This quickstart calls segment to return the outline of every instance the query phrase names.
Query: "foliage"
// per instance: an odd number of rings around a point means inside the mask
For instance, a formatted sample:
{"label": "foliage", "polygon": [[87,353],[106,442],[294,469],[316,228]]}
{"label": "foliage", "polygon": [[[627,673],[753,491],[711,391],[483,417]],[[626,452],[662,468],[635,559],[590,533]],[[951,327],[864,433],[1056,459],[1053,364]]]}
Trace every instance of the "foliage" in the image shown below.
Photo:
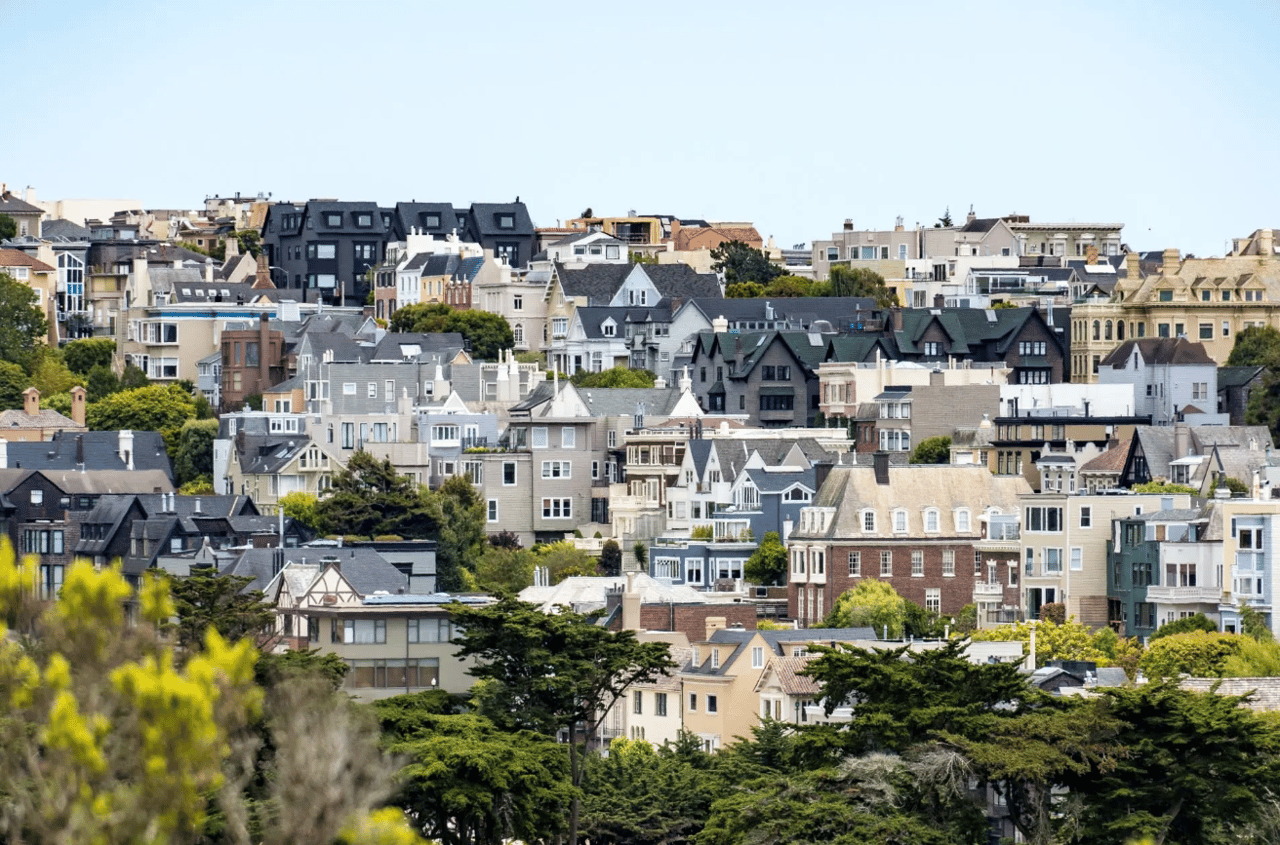
{"label": "foliage", "polygon": [[120,389],[128,390],[149,385],[150,381],[145,372],[133,364],[126,364],[119,380],[119,385]]}
{"label": "foliage", "polygon": [[1219,629],[1217,624],[1202,613],[1197,613],[1162,625],[1148,638],[1149,643],[1164,637],[1195,631],[1201,631],[1215,634]]}
{"label": "foliage", "polygon": [[904,636],[912,638],[940,638],[945,635],[949,622],[938,614],[908,600],[904,600],[904,607],[903,626]]}
{"label": "foliage", "polygon": [[188,649],[199,648],[207,629],[216,630],[226,641],[235,642],[245,638],[254,641],[264,638],[264,633],[274,621],[274,611],[260,590],[244,592],[254,578],[219,574],[214,567],[193,567],[189,576],[173,578],[170,585],[175,611],[179,644]]}
{"label": "foliage", "polygon": [[434,492],[426,491],[421,496],[428,504],[429,512],[436,528],[435,537],[437,544],[437,590],[452,591],[461,588],[463,571],[474,566],[486,544],[485,525],[485,505],[476,489],[465,476],[451,476]]}
{"label": "foliage", "polygon": [[1117,741],[1130,752],[1095,764],[1087,771],[1066,780],[1066,785],[1081,804],[1075,833],[1067,842],[1120,842],[1132,837],[1148,836],[1159,842],[1182,843],[1224,841],[1217,835],[1251,820],[1277,775],[1277,728],[1241,705],[1242,698],[1181,690],[1172,682],[1104,689],[1099,704],[1118,723]]}
{"label": "foliage", "polygon": [[260,254],[261,250],[260,234],[256,229],[239,230],[235,234],[238,244],[239,250],[241,254],[248,254],[256,258]]}
{"label": "foliage", "polygon": [[642,571],[648,571],[648,549],[642,541],[636,541],[632,549],[634,559],[636,563]]}
{"label": "foliage", "polygon": [[821,296],[826,294],[815,290],[817,283],[803,277],[792,275],[783,275],[774,279],[766,287],[762,295],[773,298],[784,298]]}
{"label": "foliage", "polygon": [[779,532],[770,531],[765,534],[758,548],[745,563],[744,576],[753,583],[768,586],[782,583],[787,572],[788,558],[786,549],[781,540]]}
{"label": "foliage", "polygon": [[1235,496],[1248,495],[1251,491],[1249,485],[1237,478],[1227,476],[1218,478],[1216,486],[1220,488],[1224,488],[1228,490]]}
{"label": "foliage", "polygon": [[948,436],[935,436],[924,439],[915,447],[909,460],[910,464],[950,464],[950,447],[953,440]]}
{"label": "foliage", "polygon": [[1066,622],[1067,618],[1066,605],[1060,602],[1052,602],[1041,605],[1040,612],[1040,617],[1041,621],[1050,622],[1060,626]]}
{"label": "foliage", "polygon": [[38,294],[33,288],[14,279],[6,273],[0,273],[0,359],[27,367],[32,360],[33,355],[43,348],[48,332],[48,322],[38,303]]}
{"label": "foliage", "polygon": [[652,371],[631,369],[624,367],[616,367],[596,373],[580,370],[569,379],[576,387],[589,388],[653,388],[657,376]]}
{"label": "foliage", "polygon": [[513,331],[506,319],[500,315],[478,310],[457,310],[445,303],[415,303],[399,309],[391,317],[390,325],[393,332],[439,333],[446,332],[458,332],[470,343],[470,355],[477,360],[496,360],[501,352],[510,349],[514,343]]}
{"label": "foliage", "polygon": [[102,431],[130,430],[139,431],[160,431],[171,454],[176,450],[183,425],[197,415],[192,397],[177,384],[166,385],[155,385],[120,391],[89,405],[86,414],[86,423],[89,430]]}
{"label": "foliage", "polygon": [[122,389],[121,381],[108,366],[99,365],[92,368],[87,375],[85,383],[87,402],[94,403]]}
{"label": "foliage", "polygon": [[1199,677],[1223,677],[1227,660],[1238,652],[1241,636],[1230,634],[1194,630],[1186,633],[1171,635],[1149,642],[1139,664],[1143,672],[1150,678],[1175,678],[1183,674]]}
{"label": "foliage", "polygon": [[86,338],[70,341],[61,348],[63,360],[72,372],[86,376],[96,367],[111,367],[117,343],[111,338]]}
{"label": "foliage", "polygon": [[690,528],[690,538],[694,540],[712,540],[714,537],[714,527],[709,524],[695,525]]}
{"label": "foliage", "polygon": [[877,308],[889,308],[898,304],[897,296],[886,284],[884,278],[879,274],[867,268],[855,268],[840,264],[831,266],[830,273],[831,295],[843,297],[869,297],[875,299]]}
{"label": "foliage", "polygon": [[462,571],[462,587],[468,592],[482,592],[500,595],[513,595],[532,584],[534,569],[540,563],[535,552],[517,547],[513,548],[489,546],[480,554],[472,567]]}
{"label": "foliage", "polygon": [[178,433],[174,463],[174,472],[179,484],[185,484],[198,478],[211,478],[213,469],[213,443],[217,436],[218,430],[218,420],[205,420],[189,419],[182,426]]}
{"label": "foliage", "polygon": [[413,539],[432,537],[437,531],[437,510],[433,512],[428,498],[415,482],[399,473],[388,459],[379,460],[363,450],[356,450],[342,470],[333,477],[330,488],[315,506],[316,530],[326,534],[352,534],[362,536],[374,536],[380,534],[396,534]]}
{"label": "foliage", "polygon": [[488,535],[488,543],[495,548],[501,548],[515,550],[523,547],[518,534],[509,530],[503,530]]}
{"label": "foliage", "polygon": [[838,597],[820,627],[832,628],[873,627],[876,636],[885,636],[887,630],[887,639],[900,639],[903,635],[906,616],[906,603],[888,582],[869,578],[861,581],[853,588],[846,591]]}
{"label": "foliage", "polygon": [[556,584],[569,577],[599,575],[598,564],[595,558],[580,549],[570,541],[565,540],[538,546],[534,551],[537,558],[537,565],[547,568],[551,583]]}
{"label": "foliage", "polygon": [[949,205],[944,212],[944,215],[938,219],[937,223],[935,223],[935,228],[949,228],[953,226],[953,222],[949,210]]}
{"label": "foliage", "polygon": [[[1036,639],[1037,668],[1044,666],[1051,660],[1076,660],[1096,662],[1100,666],[1109,666],[1113,664],[1115,649],[1115,634],[1106,628],[1095,632],[1072,617],[1060,624],[1045,619],[1035,623]],[[1030,638],[1033,622],[1017,622],[993,628],[976,630],[971,633],[971,638],[976,641],[1022,641],[1024,655],[1030,654]]]}
{"label": "foliage", "polygon": [[1199,491],[1189,486],[1155,481],[1133,485],[1132,490],[1137,493],[1160,494],[1180,494],[1199,495]]}
{"label": "foliage", "polygon": [[639,643],[633,631],[613,632],[596,624],[597,615],[581,615],[568,610],[545,615],[534,605],[506,597],[486,607],[453,605],[452,615],[463,632],[457,640],[459,660],[474,656],[478,661],[467,672],[486,682],[483,696],[477,696],[477,710],[507,730],[531,730],[553,739],[561,730],[568,731],[572,792],[569,829],[569,845],[577,843],[583,747],[617,699],[633,684],[650,682],[674,667],[665,643]]}
{"label": "foliage", "polygon": [[317,649],[291,649],[283,652],[269,652],[260,654],[255,669],[255,676],[259,685],[267,688],[281,684],[290,684],[309,679],[322,680],[334,694],[339,690],[349,670],[348,664],[334,652],[322,653]]}
{"label": "foliage", "polygon": [[599,569],[602,575],[610,577],[615,577],[620,575],[622,571],[622,553],[618,542],[611,538],[603,542],[599,562]]}
{"label": "foliage", "polygon": [[178,493],[183,496],[206,495],[211,495],[215,494],[215,490],[211,476],[207,474],[196,476],[180,485],[178,489]]}
{"label": "foliage", "polygon": [[628,251],[628,258],[630,264],[655,265],[659,264],[659,260],[656,254],[653,255],[635,251]]}
{"label": "foliage", "polygon": [[1280,677],[1280,644],[1273,639],[1259,639],[1246,635],[1239,638],[1235,653],[1228,657],[1222,667],[1222,677],[1242,677],[1246,678],[1265,677]]}
{"label": "foliage", "polygon": [[1236,335],[1234,343],[1225,366],[1265,366],[1272,370],[1280,365],[1280,329],[1270,325],[1253,325],[1240,330]]}
{"label": "foliage", "polygon": [[753,248],[742,242],[734,240],[726,242],[711,250],[712,268],[723,277],[726,283],[752,282],[765,284],[784,274],[784,270],[770,261],[762,250]]}
{"label": "foliage", "polygon": [[7,409],[21,409],[24,405],[23,391],[27,388],[29,383],[27,374],[20,365],[7,361],[0,361],[0,410]]}
{"label": "foliage", "polygon": [[71,388],[84,383],[83,377],[78,376],[67,367],[56,350],[50,350],[46,346],[38,360],[33,362],[31,377],[32,386],[38,389],[43,400],[56,395],[69,392]]}
{"label": "foliage", "polygon": [[0,240],[6,240],[16,237],[18,230],[17,223],[14,218],[6,214],[0,214]]}
{"label": "foliage", "polygon": [[724,294],[726,298],[761,298],[765,296],[765,287],[757,282],[737,282],[726,285]]}
{"label": "foliage", "polygon": [[300,491],[294,491],[281,496],[278,500],[278,506],[282,508],[285,516],[306,527],[315,530],[320,518],[317,512],[319,501],[317,496]]}

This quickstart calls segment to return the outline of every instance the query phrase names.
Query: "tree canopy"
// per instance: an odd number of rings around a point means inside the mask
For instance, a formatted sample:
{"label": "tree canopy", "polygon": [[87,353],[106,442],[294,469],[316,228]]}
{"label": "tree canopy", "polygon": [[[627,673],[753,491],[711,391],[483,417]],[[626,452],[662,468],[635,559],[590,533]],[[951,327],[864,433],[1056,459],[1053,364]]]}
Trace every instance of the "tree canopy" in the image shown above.
{"label": "tree canopy", "polygon": [[897,296],[886,284],[884,278],[879,274],[867,268],[860,267],[856,268],[841,264],[831,265],[830,274],[831,295],[843,297],[869,297],[875,299],[877,308],[888,308],[898,304]]}
{"label": "tree canopy", "polygon": [[17,222],[10,215],[0,213],[0,240],[5,240],[10,239],[16,236],[18,229]]}
{"label": "tree canopy", "polygon": [[770,261],[762,250],[751,247],[740,241],[727,241],[711,251],[714,271],[722,274],[726,284],[750,282],[765,284],[784,274],[784,270]]}
{"label": "tree canopy", "polygon": [[415,303],[399,309],[391,316],[390,329],[395,332],[437,333],[452,332],[460,333],[470,345],[470,355],[477,360],[496,360],[501,352],[513,348],[514,336],[510,325],[503,316],[489,312],[469,309],[460,310],[444,303]]}
{"label": "tree canopy", "polygon": [[1270,325],[1256,325],[1243,328],[1237,334],[1232,348],[1225,366],[1264,366],[1275,369],[1280,363],[1280,329]]}
{"label": "tree canopy", "polygon": [[63,360],[72,372],[86,376],[97,366],[111,367],[117,343],[111,338],[86,338],[71,341],[61,348]]}
{"label": "tree canopy", "polygon": [[33,288],[14,279],[6,273],[0,273],[0,359],[27,367],[32,360],[32,356],[43,347],[48,333],[48,322],[38,303],[38,295]]}
{"label": "tree canopy", "polygon": [[260,590],[246,592],[245,588],[254,578],[219,574],[213,567],[192,567],[189,576],[173,578],[169,585],[173,598],[179,643],[186,649],[201,649],[207,630],[215,630],[225,639],[232,642],[247,638],[255,643],[265,639],[265,632],[274,621],[274,611]]}
{"label": "tree canopy", "polygon": [[646,370],[640,370],[623,367],[615,367],[599,372],[591,372],[584,370],[580,370],[572,375],[570,381],[577,387],[590,388],[653,388],[657,376],[653,372]]}
{"label": "tree canopy", "polygon": [[913,451],[909,460],[910,464],[945,464],[950,463],[950,448],[952,440],[949,436],[942,435],[927,438],[919,442]]}
{"label": "tree canopy", "polygon": [[396,535],[410,539],[426,538],[435,534],[438,524],[427,497],[417,483],[399,473],[389,459],[379,460],[363,450],[356,450],[343,469],[333,477],[330,487],[315,507],[316,529],[324,533],[349,534],[366,537],[382,535]]}
{"label": "tree canopy", "polygon": [[86,425],[90,430],[101,431],[128,430],[161,432],[172,458],[177,447],[182,428],[186,422],[197,417],[196,403],[190,393],[177,384],[162,385],[158,384],[116,392],[89,405],[86,412]]}
{"label": "tree canopy", "polygon": [[873,627],[877,636],[882,636],[887,632],[887,639],[896,639],[903,636],[906,613],[906,603],[889,582],[868,578],[862,580],[853,588],[844,592],[837,598],[821,627],[841,628],[850,627]]}
{"label": "tree canopy", "polygon": [[744,565],[744,576],[753,583],[766,586],[770,585],[781,584],[787,573],[788,558],[786,549],[781,540],[779,532],[766,532],[759,546]]}

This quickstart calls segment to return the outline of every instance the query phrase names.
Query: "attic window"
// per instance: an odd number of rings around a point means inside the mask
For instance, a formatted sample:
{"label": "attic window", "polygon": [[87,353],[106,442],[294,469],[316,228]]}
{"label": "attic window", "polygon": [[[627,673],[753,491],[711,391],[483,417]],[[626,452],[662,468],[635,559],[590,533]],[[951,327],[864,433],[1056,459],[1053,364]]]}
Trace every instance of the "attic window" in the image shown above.
{"label": "attic window", "polygon": [[368,213],[361,213],[356,215],[356,226],[363,228],[369,228],[373,226],[372,215]]}
{"label": "attic window", "polygon": [[441,225],[441,216],[437,213],[428,213],[423,215],[424,228],[439,228]]}
{"label": "attic window", "polygon": [[500,229],[514,229],[514,225],[515,221],[514,214],[503,213],[497,215],[497,224]]}
{"label": "attic window", "polygon": [[329,213],[325,215],[326,225],[330,227],[341,227],[342,223],[342,217],[341,213]]}
{"label": "attic window", "polygon": [[602,326],[602,334],[606,337],[614,337],[616,334],[616,325],[611,321],[606,321]]}
{"label": "attic window", "polygon": [[187,288],[183,288],[181,291],[183,296],[191,296],[191,289]]}

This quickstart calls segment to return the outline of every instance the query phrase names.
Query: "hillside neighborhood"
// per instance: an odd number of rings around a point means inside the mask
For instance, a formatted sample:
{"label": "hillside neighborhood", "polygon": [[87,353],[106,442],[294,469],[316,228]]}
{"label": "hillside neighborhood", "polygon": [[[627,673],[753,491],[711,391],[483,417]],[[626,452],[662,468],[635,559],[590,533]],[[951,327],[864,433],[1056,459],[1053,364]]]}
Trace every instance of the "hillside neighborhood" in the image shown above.
{"label": "hillside neighborhood", "polygon": [[[1246,733],[1274,773],[1280,751],[1253,712],[1280,710],[1280,243],[1270,227],[1239,233],[1222,258],[1140,242],[1138,221],[1110,221],[1104,196],[1090,222],[976,208],[936,224],[836,220],[810,242],[783,248],[749,221],[696,217],[697,208],[534,221],[525,202],[281,200],[260,192],[210,195],[188,208],[149,208],[131,199],[50,199],[0,186],[0,501],[16,596],[53,604],[89,579],[119,577],[122,620],[179,630],[249,602],[237,634],[280,663],[320,661],[336,673],[334,689],[376,709],[385,741],[419,739],[402,704],[412,696],[437,708],[428,720],[487,717],[465,727],[470,744],[540,734],[573,748],[567,761],[539,757],[564,793],[504,792],[521,822],[480,821],[422,798],[421,833],[445,842],[833,841],[782,812],[756,818],[752,801],[722,794],[675,823],[622,819],[602,795],[637,787],[645,772],[779,766],[834,754],[892,753],[892,768],[836,787],[797,782],[820,805],[838,792],[861,808],[899,806],[881,788],[936,797],[936,817],[899,811],[902,839],[867,827],[866,838],[839,841],[1090,842],[1066,838],[1064,817],[1122,840],[1179,831],[1169,842],[1215,842],[1189,826],[1187,794],[1147,796],[1142,820],[1116,809],[1117,780],[1151,774],[1121,746],[1143,723],[1135,713],[1229,701],[1230,725],[1208,739],[1230,746]],[[567,712],[499,672],[531,650],[544,648],[567,660],[585,639],[614,644],[593,652],[602,668]],[[896,699],[945,677],[948,716]],[[1274,806],[1242,809],[1259,841],[1280,828]],[[1042,769],[1001,758],[996,747],[1057,756]],[[944,796],[937,754],[965,755]],[[172,583],[178,607],[156,612],[155,583]],[[567,828],[537,816],[546,806],[573,806]],[[744,838],[751,828],[792,819],[764,839]],[[1207,820],[1211,788],[1192,785]],[[1061,738],[1070,730],[1092,731],[1077,746]]]}

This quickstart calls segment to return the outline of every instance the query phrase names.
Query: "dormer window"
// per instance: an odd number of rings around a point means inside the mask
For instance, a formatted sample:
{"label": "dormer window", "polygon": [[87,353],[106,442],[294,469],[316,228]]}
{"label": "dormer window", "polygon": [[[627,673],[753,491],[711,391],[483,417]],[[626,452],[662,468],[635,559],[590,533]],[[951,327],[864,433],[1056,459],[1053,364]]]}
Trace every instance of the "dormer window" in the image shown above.
{"label": "dormer window", "polygon": [[428,213],[423,216],[424,224],[424,228],[439,228],[441,225],[441,219],[439,213]]}
{"label": "dormer window", "polygon": [[514,214],[505,213],[497,214],[497,224],[500,229],[514,229],[515,222],[515,218]]}
{"label": "dormer window", "polygon": [[602,326],[602,334],[606,337],[614,337],[616,334],[616,324],[611,321],[606,321]]}
{"label": "dormer window", "polygon": [[373,224],[372,214],[368,213],[361,213],[356,215],[356,226],[363,228],[371,228]]}
{"label": "dormer window", "polygon": [[327,213],[325,216],[326,226],[334,228],[341,227],[342,223],[342,217],[341,213]]}

